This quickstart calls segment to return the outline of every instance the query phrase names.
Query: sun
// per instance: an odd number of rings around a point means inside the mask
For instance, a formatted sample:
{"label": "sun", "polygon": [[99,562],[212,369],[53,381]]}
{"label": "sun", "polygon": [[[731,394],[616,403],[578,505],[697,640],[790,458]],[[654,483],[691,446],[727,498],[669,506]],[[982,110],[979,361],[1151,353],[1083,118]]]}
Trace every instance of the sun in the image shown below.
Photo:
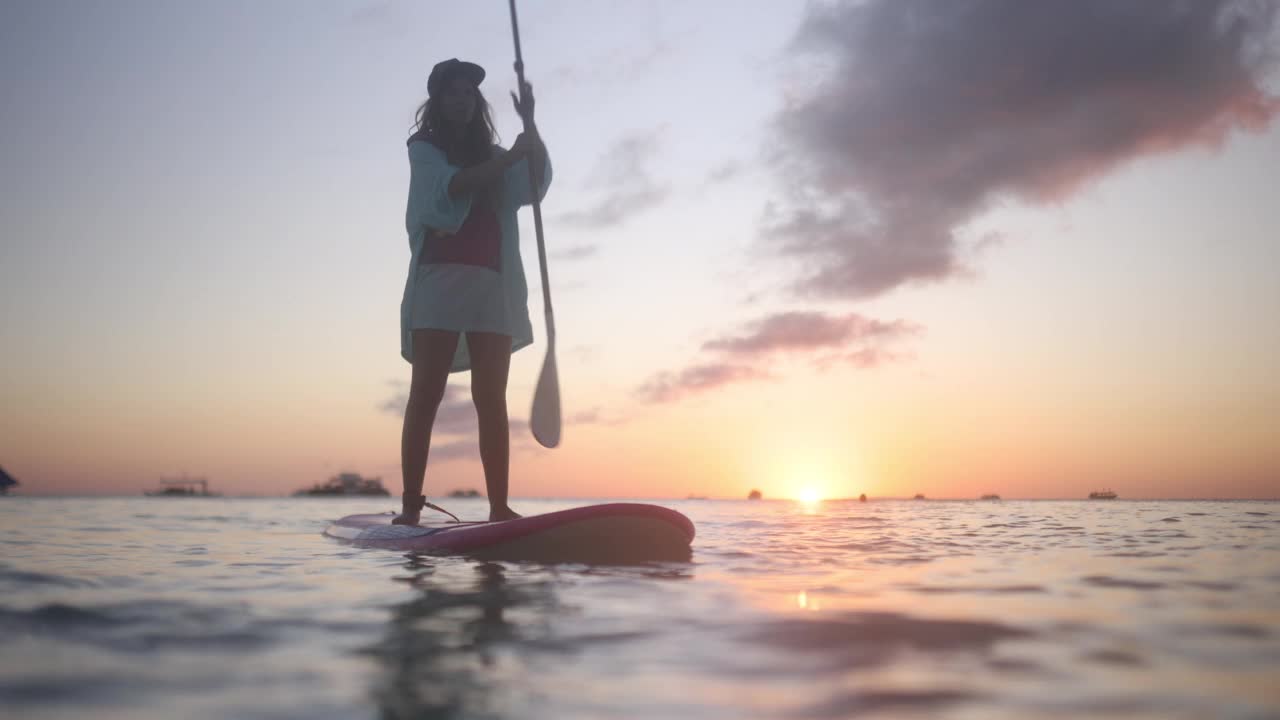
{"label": "sun", "polygon": [[822,496],[816,488],[810,487],[805,487],[798,493],[797,497],[800,502],[806,504],[816,504],[822,500]]}

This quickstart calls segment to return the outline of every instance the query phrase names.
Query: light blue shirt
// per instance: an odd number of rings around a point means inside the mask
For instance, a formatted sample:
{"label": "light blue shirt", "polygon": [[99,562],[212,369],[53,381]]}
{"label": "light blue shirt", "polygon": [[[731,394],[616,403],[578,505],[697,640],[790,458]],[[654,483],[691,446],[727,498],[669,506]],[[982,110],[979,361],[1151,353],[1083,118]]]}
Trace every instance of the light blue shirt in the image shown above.
{"label": "light blue shirt", "polygon": [[[527,286],[519,247],[518,208],[533,203],[527,159],[523,159],[504,171],[504,186],[497,212],[501,233],[500,278],[494,277],[495,271],[473,266],[447,264],[433,267],[430,273],[421,272],[419,262],[426,234],[431,230],[452,234],[459,230],[471,210],[471,196],[451,196],[447,188],[459,168],[450,164],[439,148],[424,139],[408,144],[411,175],[406,213],[406,225],[411,253],[409,269],[401,305],[401,355],[406,361],[413,362],[412,334],[415,303],[421,316],[424,305],[432,320],[424,325],[420,319],[416,325],[465,333],[468,329],[509,335],[512,339],[512,352],[531,344],[533,340],[527,305]],[[471,326],[475,312],[463,312],[459,304],[472,302],[475,289],[487,294],[482,304],[498,310],[487,313],[482,326]],[[465,341],[460,340],[449,372],[469,370],[470,362]],[[551,165],[548,157],[538,195],[539,201],[544,197],[551,181]],[[461,282],[470,292],[457,292]],[[502,148],[495,146],[495,152],[503,152]]]}

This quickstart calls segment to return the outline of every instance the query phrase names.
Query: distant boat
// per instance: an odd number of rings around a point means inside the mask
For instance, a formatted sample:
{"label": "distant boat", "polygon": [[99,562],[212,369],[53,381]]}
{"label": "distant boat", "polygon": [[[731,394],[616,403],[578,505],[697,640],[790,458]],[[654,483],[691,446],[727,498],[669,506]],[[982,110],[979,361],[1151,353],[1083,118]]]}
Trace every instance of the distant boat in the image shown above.
{"label": "distant boat", "polygon": [[859,502],[867,502],[867,496],[864,494],[860,494],[859,498]]}
{"label": "distant boat", "polygon": [[449,498],[478,498],[483,497],[481,493],[474,489],[456,489],[447,494]]}
{"label": "distant boat", "polygon": [[204,478],[184,478],[160,479],[159,484],[162,486],[158,489],[144,492],[145,496],[156,497],[217,497],[221,494],[208,491],[208,481]]}
{"label": "distant boat", "polygon": [[20,485],[20,483],[1,468],[0,469],[0,495],[6,495],[10,488]]}
{"label": "distant boat", "polygon": [[1001,500],[1000,496],[997,494],[983,494],[980,499],[983,500]]}
{"label": "distant boat", "polygon": [[1118,496],[1116,493],[1110,490],[1103,490],[1101,491],[1094,491],[1089,494],[1089,499],[1100,500],[1115,500]]}
{"label": "distant boat", "polygon": [[390,494],[383,486],[380,478],[365,478],[356,473],[342,473],[332,477],[325,484],[317,484],[309,488],[296,491],[293,496],[389,496]]}
{"label": "distant boat", "polygon": [[753,489],[749,494],[747,500],[758,500],[762,499],[762,494],[759,490]]}
{"label": "distant boat", "polygon": [[925,495],[921,494],[916,494],[913,499],[918,500],[924,500],[926,499]]}

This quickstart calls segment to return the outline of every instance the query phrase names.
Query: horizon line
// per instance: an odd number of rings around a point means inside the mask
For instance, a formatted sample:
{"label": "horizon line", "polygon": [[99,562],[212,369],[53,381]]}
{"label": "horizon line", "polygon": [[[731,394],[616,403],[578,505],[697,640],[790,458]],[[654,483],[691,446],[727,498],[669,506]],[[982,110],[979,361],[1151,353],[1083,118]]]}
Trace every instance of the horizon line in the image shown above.
{"label": "horizon line", "polygon": [[[916,498],[912,496],[867,496],[867,501],[957,502],[974,501],[990,502],[1015,501],[1086,501],[1103,502],[1126,501],[1280,501],[1280,496],[1236,497],[1173,497],[1139,496],[1098,499],[1086,497],[1040,497],[1024,496],[989,498],[965,496],[947,496]],[[810,503],[799,498],[781,496],[752,499],[738,496],[699,496],[695,497],[653,496],[566,496],[512,496],[511,500],[601,500],[624,501],[702,501],[789,502],[811,504],[826,502],[861,502],[858,496],[823,498]],[[156,497],[151,498],[158,500],[187,499],[295,499],[323,500],[369,498],[396,498],[394,494],[385,496],[373,495],[297,495],[290,494],[248,494],[228,494]],[[149,498],[144,494],[107,493],[98,494],[16,493],[11,491],[0,496],[7,498],[81,498]],[[450,497],[446,494],[438,497],[450,500],[485,500],[484,494],[477,497]]]}

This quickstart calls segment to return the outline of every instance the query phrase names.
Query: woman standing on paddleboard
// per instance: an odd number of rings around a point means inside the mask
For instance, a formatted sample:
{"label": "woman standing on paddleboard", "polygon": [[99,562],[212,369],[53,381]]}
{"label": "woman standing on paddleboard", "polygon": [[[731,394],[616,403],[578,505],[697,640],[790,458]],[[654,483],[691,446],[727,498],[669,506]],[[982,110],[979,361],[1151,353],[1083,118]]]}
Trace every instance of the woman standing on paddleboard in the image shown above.
{"label": "woman standing on paddleboard", "polygon": [[[471,370],[471,391],[479,423],[479,443],[492,521],[520,517],[508,505],[509,435],[506,394],[511,353],[532,343],[525,277],[519,249],[517,209],[534,201],[534,187],[540,201],[551,179],[550,163],[533,123],[534,104],[531,89],[526,84],[523,103],[512,94],[517,113],[526,120],[526,129],[506,151],[497,146],[489,106],[478,88],[486,73],[479,65],[452,59],[436,64],[428,79],[428,99],[418,108],[414,130],[407,142],[411,171],[406,223],[412,255],[401,310],[401,355],[412,364],[412,377],[402,434],[403,509],[393,524],[417,524],[426,501],[422,491],[432,427],[451,372]],[[528,163],[532,163],[536,180],[531,183]]]}

